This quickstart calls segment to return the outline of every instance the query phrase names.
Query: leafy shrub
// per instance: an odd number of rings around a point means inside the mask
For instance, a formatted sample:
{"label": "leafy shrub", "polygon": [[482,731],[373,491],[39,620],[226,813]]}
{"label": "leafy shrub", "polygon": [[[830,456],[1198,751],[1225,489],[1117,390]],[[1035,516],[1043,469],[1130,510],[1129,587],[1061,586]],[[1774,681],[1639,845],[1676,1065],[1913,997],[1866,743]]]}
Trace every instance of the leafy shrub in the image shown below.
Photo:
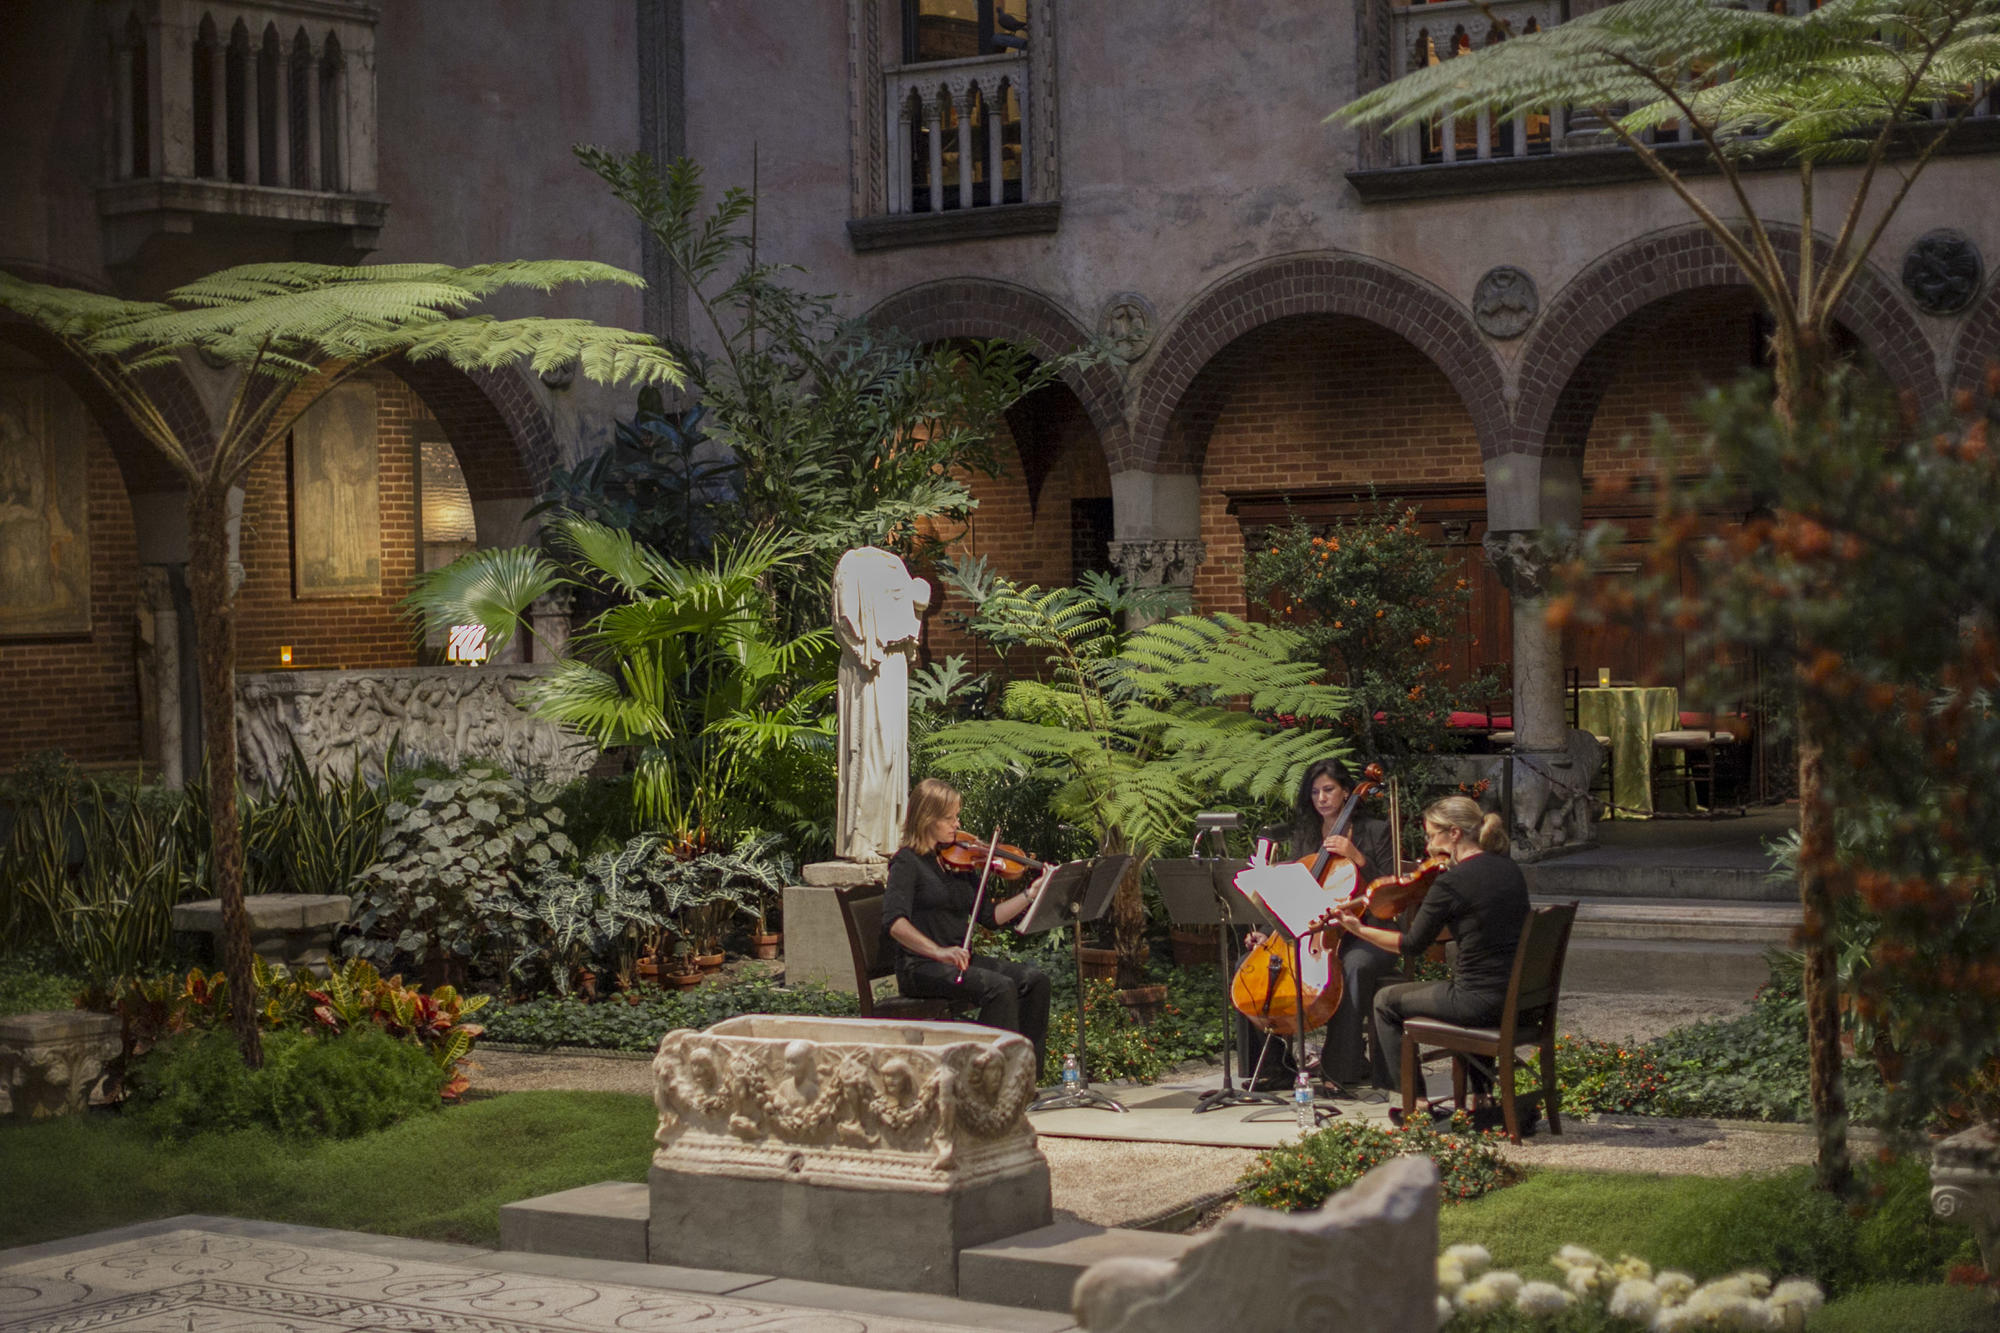
{"label": "leafy shrub", "polygon": [[84,982],[57,970],[57,964],[47,951],[33,951],[27,954],[0,959],[0,1017],[46,1010],[70,1009],[85,986]]}
{"label": "leafy shrub", "polygon": [[175,1139],[262,1126],[294,1138],[319,1137],[348,1138],[379,1129],[439,1104],[440,1072],[421,1050],[368,1025],[334,1036],[321,1036],[297,1029],[281,1029],[265,1036],[263,1067],[252,1070],[244,1064],[232,1035],[227,1030],[191,1031],[168,1038],[134,1065],[125,1112],[158,1138]]}
{"label": "leafy shrub", "polygon": [[1512,1173],[1499,1156],[1500,1134],[1472,1129],[1469,1116],[1460,1113],[1445,1128],[1423,1123],[1397,1127],[1361,1120],[1343,1120],[1260,1154],[1256,1165],[1239,1181],[1239,1191],[1245,1202],[1286,1211],[1314,1209],[1333,1194],[1351,1186],[1375,1166],[1398,1156],[1421,1155],[1429,1158],[1438,1166],[1443,1201],[1472,1199],[1509,1182]]}
{"label": "leafy shrub", "polygon": [[1662,1114],[1668,1085],[1648,1047],[1559,1034],[1556,1046],[1556,1066],[1562,1109],[1573,1112],[1602,1111],[1644,1115]]}
{"label": "leafy shrub", "polygon": [[[1085,1032],[1088,1073],[1094,1079],[1152,1082],[1181,1064],[1215,1054],[1222,1046],[1222,1022],[1233,1019],[1222,1000],[1218,968],[1211,966],[1157,970],[1152,974],[1169,987],[1165,1005],[1151,1024],[1140,1024],[1119,1000],[1113,982],[1101,980],[1086,982],[1087,1018]],[[1073,967],[1066,948],[1033,959],[1052,975],[1052,1015],[1043,1080],[1050,1084],[1059,1080],[1064,1056],[1075,1050],[1075,987]]]}
{"label": "leafy shrub", "polygon": [[484,1029],[486,1041],[545,1047],[569,1046],[651,1053],[665,1032],[683,1028],[700,1029],[744,1013],[854,1016],[859,1006],[854,996],[815,984],[785,987],[763,978],[721,984],[709,983],[685,992],[644,994],[637,1003],[615,1001],[590,1004],[568,997],[545,997],[502,1008],[488,1016]]}
{"label": "leafy shrub", "polygon": [[[1664,1034],[1645,1049],[1668,1085],[1661,1104],[1663,1114],[1792,1122],[1809,1118],[1808,1051],[1803,1000],[1785,987],[1771,986],[1761,991],[1750,1012],[1738,1017],[1695,1024]],[[1871,1061],[1846,1060],[1844,1076],[1850,1113],[1859,1121],[1878,1119],[1883,1105],[1880,1075]]]}
{"label": "leafy shrub", "polygon": [[528,786],[494,767],[476,764],[455,777],[418,780],[415,803],[395,802],[388,806],[380,857],[356,880],[356,934],[342,943],[347,953],[390,967],[399,956],[419,965],[434,964],[460,976],[498,939],[494,898],[520,891],[525,874],[551,865],[574,849],[558,827],[564,819],[553,788]]}

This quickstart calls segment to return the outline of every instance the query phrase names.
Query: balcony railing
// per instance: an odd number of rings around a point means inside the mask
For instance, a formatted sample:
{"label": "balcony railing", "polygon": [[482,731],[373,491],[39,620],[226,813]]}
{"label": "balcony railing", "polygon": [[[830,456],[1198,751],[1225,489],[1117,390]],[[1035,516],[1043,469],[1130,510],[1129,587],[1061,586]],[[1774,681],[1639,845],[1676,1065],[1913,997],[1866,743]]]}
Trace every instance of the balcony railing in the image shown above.
{"label": "balcony railing", "polygon": [[1032,201],[1028,185],[1029,65],[1025,52],[921,64],[884,72],[884,103],[888,124],[887,212],[891,214],[937,213]]}

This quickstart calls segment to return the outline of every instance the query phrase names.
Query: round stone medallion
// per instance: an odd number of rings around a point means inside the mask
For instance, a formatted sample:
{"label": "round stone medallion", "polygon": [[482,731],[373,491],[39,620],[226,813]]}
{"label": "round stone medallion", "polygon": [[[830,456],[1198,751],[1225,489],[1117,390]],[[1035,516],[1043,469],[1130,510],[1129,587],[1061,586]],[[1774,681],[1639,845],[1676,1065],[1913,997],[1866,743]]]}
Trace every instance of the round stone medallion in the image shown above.
{"label": "round stone medallion", "polygon": [[1138,360],[1150,346],[1157,328],[1157,315],[1151,303],[1141,294],[1127,291],[1114,294],[1105,303],[1098,322],[1098,333],[1119,357],[1128,363]]}
{"label": "round stone medallion", "polygon": [[1502,265],[1488,270],[1479,280],[1474,290],[1473,311],[1477,326],[1490,337],[1501,340],[1518,337],[1531,325],[1539,310],[1539,296],[1533,280],[1528,273],[1517,267]]}
{"label": "round stone medallion", "polygon": [[1902,283],[1918,307],[1927,314],[1942,316],[1959,313],[1970,304],[1981,286],[1984,265],[1976,245],[1967,237],[1952,229],[1937,229],[1923,235],[1913,243],[1906,254],[1902,271]]}

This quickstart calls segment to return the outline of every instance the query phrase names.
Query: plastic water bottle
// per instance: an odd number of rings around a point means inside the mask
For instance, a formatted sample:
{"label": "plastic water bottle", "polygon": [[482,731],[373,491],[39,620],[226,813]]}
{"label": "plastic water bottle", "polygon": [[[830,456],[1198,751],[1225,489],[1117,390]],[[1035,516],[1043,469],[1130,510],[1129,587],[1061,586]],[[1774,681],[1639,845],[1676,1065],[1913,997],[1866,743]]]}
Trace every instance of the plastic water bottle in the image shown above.
{"label": "plastic water bottle", "polygon": [[1072,1052],[1064,1056],[1061,1079],[1064,1092],[1073,1094],[1079,1090],[1081,1083],[1081,1070],[1076,1055]]}
{"label": "plastic water bottle", "polygon": [[1313,1132],[1316,1127],[1314,1109],[1314,1096],[1310,1076],[1302,1069],[1296,1076],[1293,1097],[1296,1121],[1301,1135]]}

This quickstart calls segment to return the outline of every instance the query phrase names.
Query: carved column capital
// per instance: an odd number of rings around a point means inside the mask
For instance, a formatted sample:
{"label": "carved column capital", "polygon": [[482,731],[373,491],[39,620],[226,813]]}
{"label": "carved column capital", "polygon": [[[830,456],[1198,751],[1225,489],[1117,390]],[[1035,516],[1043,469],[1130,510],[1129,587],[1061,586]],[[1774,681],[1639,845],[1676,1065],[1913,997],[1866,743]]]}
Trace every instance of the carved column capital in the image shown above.
{"label": "carved column capital", "polygon": [[1485,557],[1510,595],[1517,599],[1539,598],[1548,594],[1551,572],[1558,565],[1574,557],[1576,549],[1573,539],[1555,539],[1538,530],[1487,532],[1481,541]]}
{"label": "carved column capital", "polygon": [[1195,570],[1205,558],[1205,543],[1198,539],[1166,538],[1151,538],[1132,540],[1114,540],[1109,543],[1109,557],[1121,575],[1135,586],[1191,585]]}

